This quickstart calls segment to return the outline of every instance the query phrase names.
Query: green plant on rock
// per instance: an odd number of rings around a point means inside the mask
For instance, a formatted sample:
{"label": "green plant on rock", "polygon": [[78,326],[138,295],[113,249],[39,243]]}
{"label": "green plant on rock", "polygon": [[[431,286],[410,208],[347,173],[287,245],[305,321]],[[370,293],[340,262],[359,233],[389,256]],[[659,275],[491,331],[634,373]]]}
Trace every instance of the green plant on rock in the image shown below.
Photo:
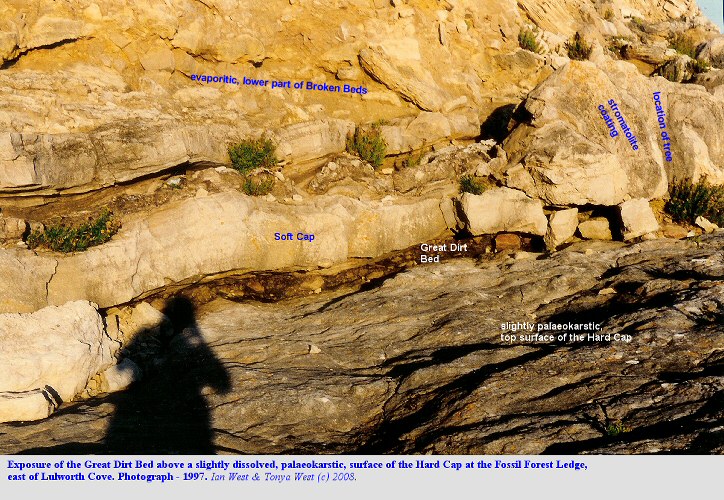
{"label": "green plant on rock", "polygon": [[276,146],[272,140],[263,137],[258,139],[250,139],[244,140],[228,149],[232,167],[241,173],[244,174],[257,168],[273,168],[277,163],[276,150]]}
{"label": "green plant on rock", "polygon": [[642,31],[645,27],[645,21],[643,18],[639,17],[632,17],[631,19],[631,23],[632,25]]}
{"label": "green plant on rock", "polygon": [[28,237],[27,243],[30,248],[44,247],[56,251],[65,253],[85,250],[90,247],[99,245],[110,240],[115,233],[120,229],[120,224],[109,210],[104,209],[98,217],[76,226],[58,224],[50,226],[41,231],[32,231]]}
{"label": "green plant on rock", "polygon": [[346,147],[348,153],[355,154],[363,160],[368,162],[375,168],[380,167],[385,157],[387,145],[382,136],[380,123],[379,122],[366,129],[358,127],[352,135],[348,136]]}
{"label": "green plant on rock", "polygon": [[615,16],[613,9],[609,8],[607,8],[604,12],[603,17],[606,21],[610,21],[609,22],[613,20]]}
{"label": "green plant on rock", "polygon": [[686,222],[693,225],[697,217],[701,216],[720,226],[724,226],[724,186],[710,184],[704,179],[694,184],[690,178],[679,181],[674,180],[669,190],[669,199],[663,209],[672,216],[674,222]]}
{"label": "green plant on rock", "polygon": [[534,32],[530,29],[524,28],[519,32],[518,39],[519,45],[522,49],[530,51],[536,53],[540,53],[540,47],[537,40]]}
{"label": "green plant on rock", "polygon": [[487,184],[483,181],[474,177],[474,176],[467,174],[460,178],[459,183],[459,188],[461,193],[468,193],[476,195],[480,195],[488,188]]}
{"label": "green plant on rock", "polygon": [[592,52],[592,47],[580,33],[576,32],[572,39],[565,43],[565,47],[569,58],[575,60],[588,60]]}
{"label": "green plant on rock", "polygon": [[242,186],[242,191],[249,196],[263,196],[270,193],[274,187],[275,181],[273,176],[265,176],[259,179],[258,180],[251,176],[247,176]]}
{"label": "green plant on rock", "polygon": [[611,437],[615,437],[621,434],[626,432],[630,432],[630,429],[626,426],[620,421],[616,421],[614,422],[610,422],[606,427],[606,434]]}
{"label": "green plant on rock", "polygon": [[691,62],[691,69],[695,74],[708,72],[710,69],[710,64],[703,60],[699,59],[695,59],[695,60]]}
{"label": "green plant on rock", "polygon": [[697,46],[693,39],[689,36],[679,33],[672,37],[669,41],[670,47],[674,49],[679,53],[683,55],[687,55],[693,59],[696,59],[697,53]]}

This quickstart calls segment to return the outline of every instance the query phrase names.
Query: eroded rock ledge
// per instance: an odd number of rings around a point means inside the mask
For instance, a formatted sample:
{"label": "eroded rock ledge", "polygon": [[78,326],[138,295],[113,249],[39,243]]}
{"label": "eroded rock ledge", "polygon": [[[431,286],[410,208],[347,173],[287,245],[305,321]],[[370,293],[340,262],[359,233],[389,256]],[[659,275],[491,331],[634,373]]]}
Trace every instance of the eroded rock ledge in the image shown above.
{"label": "eroded rock ledge", "polygon": [[[724,337],[721,314],[724,297],[724,264],[720,252],[724,236],[715,234],[692,241],[655,240],[629,246],[597,242],[578,244],[547,259],[478,264],[468,259],[417,268],[401,274],[376,289],[341,297],[329,296],[268,305],[213,302],[199,311],[181,335],[170,342],[160,358],[165,360],[137,388],[108,399],[70,405],[42,423],[0,425],[0,452],[132,452],[141,440],[147,452],[187,451],[171,413],[185,404],[201,420],[194,423],[216,452],[267,453],[545,453],[610,453],[723,452]],[[603,334],[631,336],[631,342],[507,343],[500,340],[502,322],[600,322]],[[120,448],[112,429],[135,430]],[[128,408],[140,411],[134,421]]]}
{"label": "eroded rock ledge", "polygon": [[[89,300],[104,308],[127,302],[144,293],[173,283],[237,269],[262,270],[328,267],[356,257],[374,257],[435,238],[447,229],[439,198],[419,199],[403,203],[383,202],[368,204],[346,197],[322,196],[307,204],[282,205],[226,191],[203,198],[188,199],[169,204],[150,214],[142,214],[127,222],[119,234],[109,243],[76,254],[65,256],[47,253],[37,255],[26,250],[0,249],[0,275],[8,277],[0,286],[7,289],[0,301],[0,312],[31,312],[47,305],[59,305],[74,300]],[[275,240],[275,233],[292,234],[293,241]],[[314,241],[301,241],[296,238],[299,233],[316,235]],[[17,283],[24,283],[23,289],[18,289]]]}

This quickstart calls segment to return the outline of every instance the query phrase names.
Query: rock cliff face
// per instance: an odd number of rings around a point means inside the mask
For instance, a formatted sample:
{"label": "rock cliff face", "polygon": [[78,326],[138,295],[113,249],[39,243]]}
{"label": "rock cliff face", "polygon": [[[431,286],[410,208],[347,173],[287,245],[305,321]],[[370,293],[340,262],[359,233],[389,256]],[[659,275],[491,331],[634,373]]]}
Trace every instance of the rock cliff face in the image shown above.
{"label": "rock cliff face", "polygon": [[[226,145],[244,136],[274,133],[287,160],[309,160],[344,150],[344,137],[354,122],[404,118],[423,112],[445,112],[458,125],[431,136],[429,129],[406,140],[416,149],[424,139],[475,138],[484,119],[499,106],[516,102],[552,72],[549,58],[518,49],[517,35],[524,24],[536,24],[541,31],[543,53],[559,46],[574,32],[582,29],[603,43],[603,35],[630,35],[625,20],[637,16],[660,22],[683,18],[692,26],[708,27],[693,1],[616,1],[602,8],[582,0],[505,2],[379,2],[326,0],[314,2],[206,1],[183,0],[134,2],[13,0],[0,6],[0,91],[4,97],[0,117],[0,193],[47,193],[90,190],[160,172],[182,163],[225,162]],[[367,94],[306,90],[306,82],[336,84],[367,88]],[[198,82],[195,74],[267,81],[265,86]],[[304,91],[272,86],[274,82],[304,82]],[[607,8],[615,15],[612,22],[602,19]]]}
{"label": "rock cliff face", "polygon": [[[721,425],[724,384],[721,315],[724,292],[724,266],[719,249],[724,242],[720,235],[693,242],[648,242],[628,247],[613,243],[572,247],[550,259],[477,263],[467,260],[414,269],[387,281],[376,290],[285,305],[240,304],[218,301],[205,306],[158,358],[164,360],[138,388],[104,401],[76,404],[38,424],[0,425],[0,452],[115,451],[168,451],[166,437],[181,435],[184,419],[172,414],[177,406],[194,415],[200,406],[208,415],[194,424],[216,452],[267,453],[543,453],[664,453],[668,452],[721,453],[724,449]],[[535,332],[500,329],[507,322],[540,324],[599,323],[601,339],[553,342],[530,339]],[[117,429],[125,429],[126,446],[117,447]],[[177,401],[165,407],[151,402],[150,398]],[[502,340],[501,334],[517,334],[516,341]],[[202,391],[199,382],[215,389]]]}
{"label": "rock cliff face", "polygon": [[[512,178],[507,185],[523,190],[531,196],[555,205],[614,205],[631,198],[657,198],[666,195],[669,180],[673,178],[707,178],[716,183],[724,182],[724,173],[719,166],[724,163],[719,142],[715,138],[724,116],[724,102],[699,87],[676,85],[661,77],[647,79],[626,62],[608,62],[605,67],[596,67],[593,63],[572,61],[545,81],[527,97],[520,112],[525,121],[514,130],[505,145],[511,167],[521,162],[527,173]],[[671,151],[671,161],[667,161],[666,151]],[[662,139],[662,133],[666,133],[669,140]],[[657,111],[657,101],[663,110]]]}
{"label": "rock cliff face", "polygon": [[[32,452],[141,453],[365,453],[722,452],[722,234],[707,220],[696,223],[707,231],[675,224],[660,211],[674,178],[724,184],[724,148],[719,133],[724,120],[724,39],[691,0],[443,0],[140,0],[7,0],[0,7],[0,422],[0,453]],[[107,207],[117,216],[120,230],[106,243],[69,255],[33,246],[31,236],[60,221],[85,222]],[[272,140],[279,161],[251,174],[275,180],[271,192],[255,198],[243,175],[229,168],[228,146],[257,137]],[[577,324],[593,322],[602,338],[546,340],[514,325]],[[385,142],[387,157],[377,166],[353,154],[349,141],[372,130]],[[588,61],[571,60],[566,45],[577,32],[592,44]],[[675,35],[690,37],[686,56],[669,47]],[[693,76],[709,62],[713,70]]]}

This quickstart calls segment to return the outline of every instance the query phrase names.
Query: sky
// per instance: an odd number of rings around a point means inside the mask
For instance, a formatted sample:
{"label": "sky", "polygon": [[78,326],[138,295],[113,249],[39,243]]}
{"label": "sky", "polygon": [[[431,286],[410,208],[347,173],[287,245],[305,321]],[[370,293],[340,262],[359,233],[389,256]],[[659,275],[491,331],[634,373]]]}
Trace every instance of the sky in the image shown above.
{"label": "sky", "polygon": [[707,17],[717,24],[719,26],[720,30],[724,32],[723,5],[724,0],[698,0],[698,4]]}

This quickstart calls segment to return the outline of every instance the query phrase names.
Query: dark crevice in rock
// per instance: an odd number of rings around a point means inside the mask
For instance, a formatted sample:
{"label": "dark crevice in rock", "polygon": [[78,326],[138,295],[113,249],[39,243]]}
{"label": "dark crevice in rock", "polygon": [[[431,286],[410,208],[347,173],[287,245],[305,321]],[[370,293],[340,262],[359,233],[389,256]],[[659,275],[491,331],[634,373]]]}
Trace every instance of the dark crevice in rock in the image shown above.
{"label": "dark crevice in rock", "polygon": [[[612,436],[607,436],[579,441],[553,444],[547,448],[544,453],[549,454],[579,454],[598,450],[614,443],[631,443],[648,440],[661,440],[679,435],[692,435],[696,436],[686,449],[677,451],[677,453],[698,454],[709,453],[721,446],[724,441],[724,434],[721,430],[715,434],[710,433],[714,429],[721,426],[721,420],[724,410],[724,392],[719,392],[707,400],[699,401],[701,405],[699,409],[686,416],[670,420],[661,421]],[[715,417],[715,421],[707,421],[710,417]]]}
{"label": "dark crevice in rock", "polygon": [[19,52],[14,57],[5,60],[0,66],[0,70],[4,70],[13,67],[20,59],[20,58],[31,52],[42,50],[50,50],[88,38],[86,37],[78,37],[76,38],[71,38],[65,39],[49,44],[31,48]]}

